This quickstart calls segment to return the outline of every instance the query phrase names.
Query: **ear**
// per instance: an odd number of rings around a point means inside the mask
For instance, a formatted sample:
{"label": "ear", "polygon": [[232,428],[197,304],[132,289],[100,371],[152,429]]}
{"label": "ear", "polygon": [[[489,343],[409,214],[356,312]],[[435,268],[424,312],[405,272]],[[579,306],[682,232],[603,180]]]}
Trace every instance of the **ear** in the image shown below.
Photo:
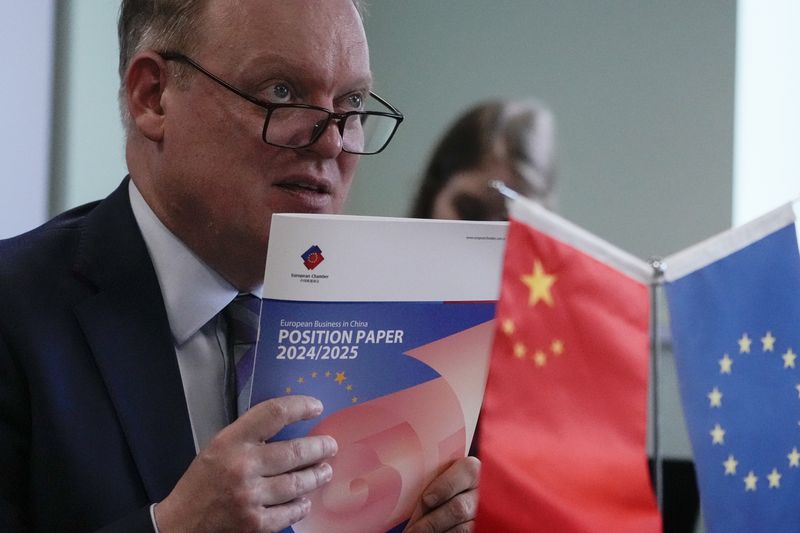
{"label": "ear", "polygon": [[166,61],[157,54],[151,51],[146,51],[134,56],[129,64],[125,79],[125,90],[129,112],[136,128],[143,136],[152,141],[160,142],[163,138],[165,113],[162,104],[162,99],[168,78]]}

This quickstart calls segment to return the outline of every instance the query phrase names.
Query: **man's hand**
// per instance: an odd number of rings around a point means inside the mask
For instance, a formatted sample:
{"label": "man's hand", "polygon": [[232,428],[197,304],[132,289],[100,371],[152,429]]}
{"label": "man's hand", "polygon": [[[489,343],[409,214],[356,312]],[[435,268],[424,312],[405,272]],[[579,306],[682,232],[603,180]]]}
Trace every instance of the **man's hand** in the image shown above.
{"label": "man's hand", "polygon": [[475,457],[465,457],[457,461],[431,482],[423,492],[422,497],[406,527],[405,533],[425,533],[442,532],[463,533],[472,531],[478,504],[478,484],[480,468],[480,461]]}
{"label": "man's hand", "polygon": [[218,433],[204,450],[196,457],[167,498],[155,507],[156,522],[161,533],[176,531],[214,531],[259,532],[278,531],[291,525],[306,516],[310,509],[310,501],[303,496],[328,482],[332,475],[331,466],[324,461],[337,453],[337,442],[329,436],[313,436],[278,442],[265,442],[288,424],[318,416],[322,411],[322,404],[316,399],[306,396],[288,396],[265,401],[255,406],[233,423]]}

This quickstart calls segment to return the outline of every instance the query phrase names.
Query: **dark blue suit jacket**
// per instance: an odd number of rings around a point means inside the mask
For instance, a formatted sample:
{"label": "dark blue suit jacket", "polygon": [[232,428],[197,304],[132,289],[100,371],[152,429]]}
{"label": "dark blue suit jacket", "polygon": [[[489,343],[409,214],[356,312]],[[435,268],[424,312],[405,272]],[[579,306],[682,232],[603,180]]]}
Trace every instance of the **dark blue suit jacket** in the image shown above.
{"label": "dark blue suit jacket", "polygon": [[155,272],[130,206],[126,180],[107,199],[71,210],[25,235],[0,242],[0,531],[90,531],[106,527],[111,531],[152,531],[148,507],[168,494],[196,454],[189,419],[167,317]]}

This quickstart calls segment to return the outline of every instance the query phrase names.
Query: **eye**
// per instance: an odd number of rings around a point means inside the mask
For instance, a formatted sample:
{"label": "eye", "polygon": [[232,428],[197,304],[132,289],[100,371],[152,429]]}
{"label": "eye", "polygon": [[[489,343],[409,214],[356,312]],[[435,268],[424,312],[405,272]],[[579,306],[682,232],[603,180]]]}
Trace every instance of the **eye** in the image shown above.
{"label": "eye", "polygon": [[364,105],[364,95],[360,93],[354,93],[347,96],[345,100],[345,111],[358,111],[363,109]]}
{"label": "eye", "polygon": [[285,82],[277,82],[268,86],[265,91],[265,96],[268,101],[275,103],[286,103],[292,100],[292,91],[289,85]]}

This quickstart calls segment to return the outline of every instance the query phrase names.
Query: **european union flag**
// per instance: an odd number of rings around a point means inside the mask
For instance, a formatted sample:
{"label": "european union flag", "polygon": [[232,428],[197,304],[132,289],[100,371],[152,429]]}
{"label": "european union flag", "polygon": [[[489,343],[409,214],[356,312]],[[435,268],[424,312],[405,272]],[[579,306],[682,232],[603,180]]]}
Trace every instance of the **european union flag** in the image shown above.
{"label": "european union flag", "polygon": [[[675,261],[682,272],[671,272],[666,287],[681,396],[697,469],[702,508],[708,532],[800,532],[800,359],[800,257],[793,210],[789,205],[753,223],[724,234],[678,256]],[[673,265],[667,260],[669,274]]]}

